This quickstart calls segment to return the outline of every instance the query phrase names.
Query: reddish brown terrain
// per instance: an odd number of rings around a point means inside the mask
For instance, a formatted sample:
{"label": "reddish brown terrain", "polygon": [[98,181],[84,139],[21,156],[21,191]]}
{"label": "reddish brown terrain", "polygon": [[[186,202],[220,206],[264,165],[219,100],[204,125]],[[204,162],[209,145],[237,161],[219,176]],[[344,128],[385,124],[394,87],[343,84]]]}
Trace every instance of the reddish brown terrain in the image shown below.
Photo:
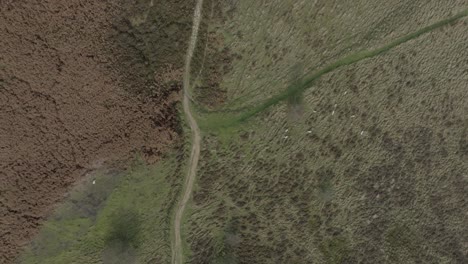
{"label": "reddish brown terrain", "polygon": [[[123,166],[137,154],[141,154],[149,162],[154,162],[178,135],[176,105],[179,99],[180,84],[171,82],[171,89],[158,90],[158,84],[140,77],[141,71],[151,72],[144,60],[128,60],[137,51],[129,49],[132,35],[129,20],[121,20],[125,15],[125,6],[114,1],[48,0],[14,1],[0,1],[0,216],[0,263],[10,263],[24,245],[32,238],[41,222],[50,212],[53,205],[62,199],[71,185],[90,171],[100,166]],[[177,79],[181,68],[175,63],[165,65],[169,74],[153,73],[153,82],[167,78]],[[149,96],[141,91],[149,87],[153,89]]]}

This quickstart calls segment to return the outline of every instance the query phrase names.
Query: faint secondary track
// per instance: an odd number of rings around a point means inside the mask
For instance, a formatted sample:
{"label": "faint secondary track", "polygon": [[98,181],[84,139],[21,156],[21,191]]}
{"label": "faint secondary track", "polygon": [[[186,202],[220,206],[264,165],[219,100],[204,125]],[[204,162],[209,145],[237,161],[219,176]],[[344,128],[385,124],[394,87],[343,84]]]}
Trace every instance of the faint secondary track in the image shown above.
{"label": "faint secondary track", "polygon": [[312,87],[314,83],[324,75],[344,66],[351,65],[361,61],[367,59],[380,55],[404,43],[417,38],[434,30],[453,23],[465,17],[468,17],[468,9],[467,9],[450,17],[431,24],[416,31],[400,37],[392,41],[381,47],[372,49],[359,51],[345,56],[338,60],[325,66],[298,84],[291,85],[284,91],[270,97],[263,102],[259,102],[250,109],[237,115],[232,116],[229,118],[225,116],[222,122],[217,122],[213,125],[206,127],[206,129],[213,129],[234,126],[246,121],[261,112],[281,102],[299,94]]}
{"label": "faint secondary track", "polygon": [[191,195],[196,176],[196,171],[198,164],[200,152],[200,147],[201,137],[200,130],[196,121],[192,114],[190,107],[190,71],[191,63],[197,40],[199,27],[201,19],[203,0],[197,0],[193,19],[192,32],[185,60],[185,67],[183,79],[183,110],[192,132],[192,149],[188,165],[188,172],[184,184],[185,188],[177,206],[174,221],[174,240],[172,244],[172,264],[183,264],[183,251],[181,235],[181,223],[186,205]]}

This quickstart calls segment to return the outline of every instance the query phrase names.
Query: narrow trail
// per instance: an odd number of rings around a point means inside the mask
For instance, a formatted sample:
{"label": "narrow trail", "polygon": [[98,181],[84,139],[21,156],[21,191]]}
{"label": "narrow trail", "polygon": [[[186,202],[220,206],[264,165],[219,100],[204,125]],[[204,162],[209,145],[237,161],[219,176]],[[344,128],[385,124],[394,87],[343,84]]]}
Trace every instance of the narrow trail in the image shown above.
{"label": "narrow trail", "polygon": [[[193,138],[192,149],[188,166],[188,171],[184,185],[184,190],[177,206],[174,221],[174,240],[172,244],[172,264],[183,264],[183,252],[181,234],[181,223],[186,205],[191,195],[196,176],[196,171],[198,164],[200,152],[201,135],[199,127],[190,109],[190,67],[197,40],[202,10],[203,0],[197,0],[196,6],[193,19],[192,32],[186,56],[185,67],[183,79],[183,89],[184,93],[183,106],[184,113],[190,125]],[[405,36],[399,38],[378,49],[360,51],[345,57],[323,68],[308,78],[302,83],[298,85],[290,87],[284,92],[270,98],[236,117],[227,120],[227,122],[217,122],[222,126],[229,126],[237,124],[246,120],[268,108],[286,99],[311,87],[314,82],[322,76],[338,68],[358,62],[362,60],[377,56],[390,50],[399,45],[416,38],[435,29],[452,23],[464,17],[468,16],[468,10],[464,10],[454,16],[437,22]]]}
{"label": "narrow trail", "polygon": [[183,100],[183,110],[192,132],[192,149],[188,166],[188,170],[184,185],[185,187],[176,209],[176,212],[174,220],[174,240],[172,244],[172,264],[183,264],[183,251],[181,235],[181,223],[186,205],[191,195],[196,176],[196,171],[198,164],[200,153],[201,134],[197,122],[193,116],[190,107],[190,71],[191,63],[197,41],[199,26],[200,25],[203,0],[197,0],[193,19],[192,32],[186,56],[185,67],[183,79],[183,91],[184,95]]}

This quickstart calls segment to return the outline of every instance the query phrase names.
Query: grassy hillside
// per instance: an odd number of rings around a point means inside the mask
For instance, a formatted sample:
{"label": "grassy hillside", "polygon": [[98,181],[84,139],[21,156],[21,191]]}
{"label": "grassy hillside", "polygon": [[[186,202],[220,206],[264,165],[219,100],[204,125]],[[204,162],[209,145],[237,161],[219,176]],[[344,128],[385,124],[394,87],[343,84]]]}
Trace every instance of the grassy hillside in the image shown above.
{"label": "grassy hillside", "polygon": [[[227,20],[220,26],[212,25],[212,32],[223,36],[220,50],[227,48],[234,59],[219,89],[225,91],[225,101],[212,108],[200,102],[199,117],[205,132],[197,186],[187,223],[189,227],[188,240],[192,249],[189,263],[385,263],[466,263],[465,212],[468,207],[465,197],[468,127],[466,42],[466,3],[457,0],[443,5],[438,1],[415,2],[401,1],[271,1],[239,1],[222,4]],[[233,120],[229,129],[216,129]],[[287,89],[299,85],[301,94]]]}

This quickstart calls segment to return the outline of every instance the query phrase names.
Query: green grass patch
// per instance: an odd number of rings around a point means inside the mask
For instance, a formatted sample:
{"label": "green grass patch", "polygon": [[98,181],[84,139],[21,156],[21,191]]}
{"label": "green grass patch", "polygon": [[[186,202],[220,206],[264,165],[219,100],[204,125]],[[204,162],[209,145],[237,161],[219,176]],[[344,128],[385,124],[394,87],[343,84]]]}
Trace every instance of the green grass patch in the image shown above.
{"label": "green grass patch", "polygon": [[[54,215],[45,223],[37,237],[22,255],[19,263],[94,263],[98,262],[109,263],[135,263],[153,261],[160,263],[168,262],[171,254],[170,247],[170,212],[177,193],[181,178],[178,174],[181,167],[176,156],[173,154],[156,166],[148,166],[139,162],[120,176],[98,175],[74,190],[67,201],[57,209]],[[119,181],[111,178],[120,177]],[[95,178],[95,184],[91,183]]]}

